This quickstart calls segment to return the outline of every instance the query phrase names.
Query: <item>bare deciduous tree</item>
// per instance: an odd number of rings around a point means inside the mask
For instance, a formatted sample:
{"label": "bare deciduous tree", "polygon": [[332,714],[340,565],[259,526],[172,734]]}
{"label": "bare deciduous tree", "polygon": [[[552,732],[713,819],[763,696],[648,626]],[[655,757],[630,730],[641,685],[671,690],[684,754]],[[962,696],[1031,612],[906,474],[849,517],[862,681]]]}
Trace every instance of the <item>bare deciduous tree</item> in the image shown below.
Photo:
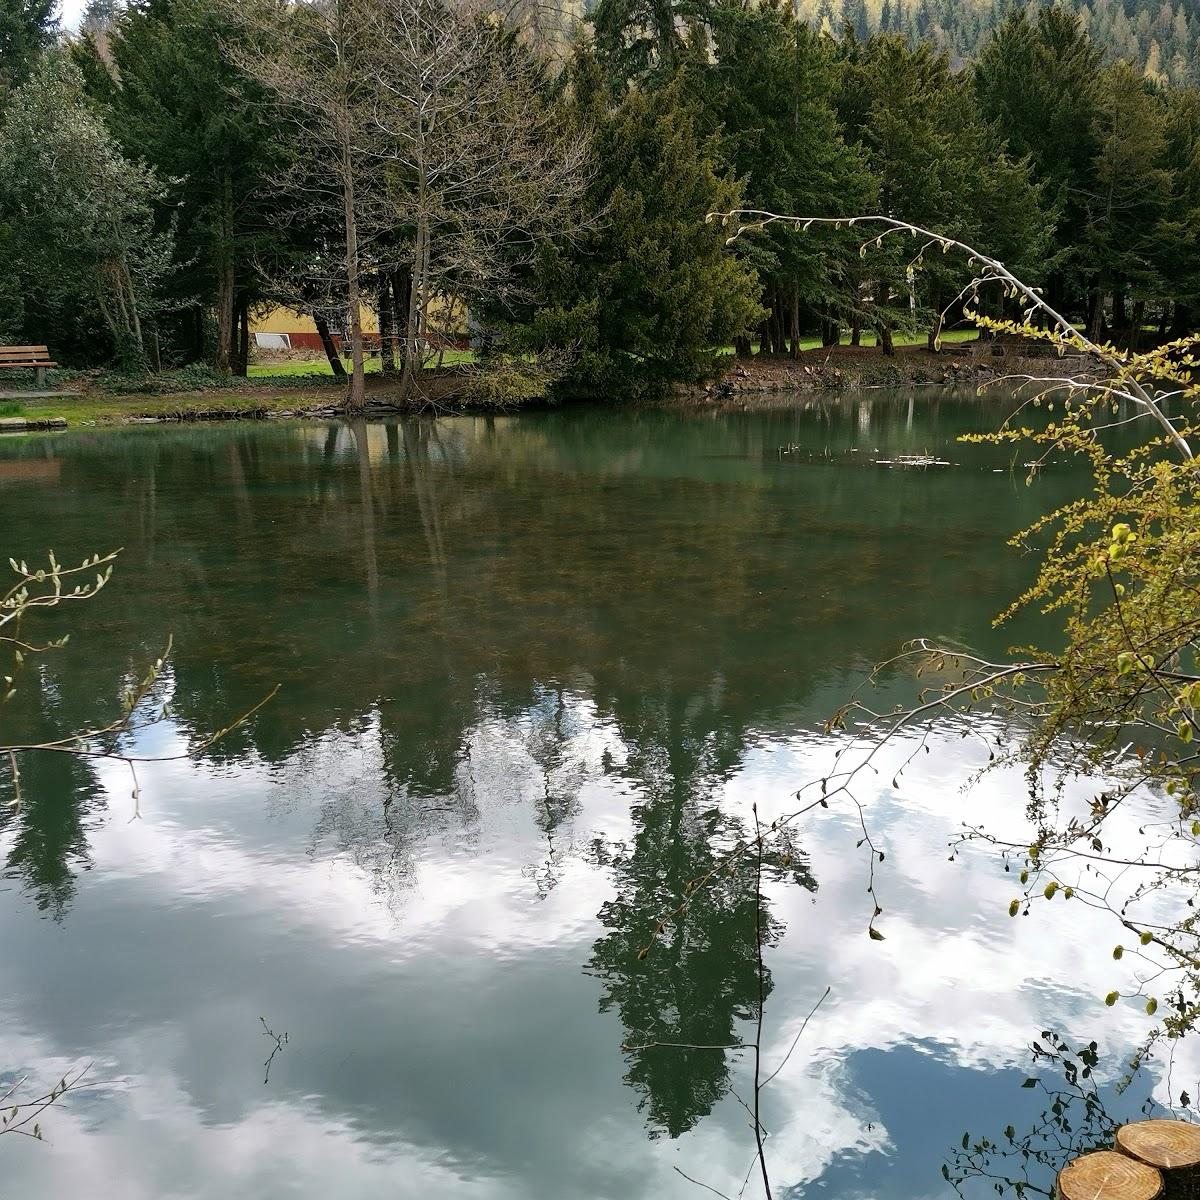
{"label": "bare deciduous tree", "polygon": [[386,157],[387,194],[398,223],[412,231],[411,287],[404,336],[404,387],[410,389],[429,343],[430,303],[436,295],[457,295],[469,303],[486,298],[503,302],[516,295],[522,269],[531,262],[538,240],[572,231],[572,211],[587,180],[587,139],[563,134],[544,100],[543,64],[487,10],[443,0],[384,0],[373,9],[376,25],[371,41],[378,54],[373,82],[380,90],[377,118]]}
{"label": "bare deciduous tree", "polygon": [[296,3],[262,0],[254,3],[230,3],[229,17],[252,35],[231,50],[239,65],[274,94],[295,138],[291,166],[279,183],[281,220],[318,225],[327,224],[336,212],[345,244],[337,282],[344,291],[352,366],[347,403],[352,409],[363,406],[365,391],[360,282],[363,266],[360,224],[370,205],[369,189],[379,154],[372,140],[377,133],[366,38],[376,0],[302,0]]}
{"label": "bare deciduous tree", "polygon": [[403,351],[402,388],[410,394],[434,339],[430,316],[436,299],[507,304],[520,293],[520,281],[543,238],[570,236],[588,173],[588,138],[562,131],[546,101],[546,64],[495,11],[457,0],[263,0],[238,7],[236,19],[257,28],[253,51],[238,51],[241,63],[277,95],[298,137],[292,167],[281,187],[282,202],[304,220],[328,219],[336,202],[345,243],[344,289],[353,362],[349,403],[356,408],[363,400],[361,277],[367,272],[404,275],[407,286],[396,289]]}

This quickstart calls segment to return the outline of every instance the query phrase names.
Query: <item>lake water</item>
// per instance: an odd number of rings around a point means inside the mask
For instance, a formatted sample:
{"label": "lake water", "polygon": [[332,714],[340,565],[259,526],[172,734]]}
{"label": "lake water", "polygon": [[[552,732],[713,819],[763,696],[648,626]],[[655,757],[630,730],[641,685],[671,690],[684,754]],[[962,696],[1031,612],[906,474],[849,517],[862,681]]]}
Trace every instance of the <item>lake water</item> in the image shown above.
{"label": "lake water", "polygon": [[[754,881],[741,868],[708,887],[644,958],[654,925],[754,822],[792,810],[795,790],[823,773],[840,743],[821,727],[872,663],[922,633],[995,652],[1036,632],[989,625],[1033,568],[1002,541],[1082,481],[1056,467],[1030,488],[1012,452],[956,446],[956,435],[998,423],[996,403],[938,393],[876,393],[747,412],[571,411],[488,418],[139,428],[0,440],[0,551],[31,560],[52,547],[63,560],[124,546],[111,587],[43,629],[73,631],[70,648],[22,675],[22,697],[0,717],[0,742],[111,720],[122,692],[173,635],[175,651],[158,696],[171,714],[128,745],[142,756],[192,756],[140,766],[137,802],[126,765],[29,758],[21,808],[0,810],[0,1079],[30,1075],[26,1091],[88,1061],[94,1086],[43,1115],[46,1142],[0,1137],[2,1193],[19,1197],[654,1199],[708,1195],[679,1172],[733,1197],[753,1160],[748,1053],[642,1045],[655,1041],[719,1047],[754,1035]],[[1046,1103],[1027,1049],[1044,1029],[1099,1043],[1104,1101],[1124,1113],[1168,1086],[1158,1065],[1119,1099],[1111,1086],[1149,1022],[1136,1006],[1100,1001],[1124,977],[1107,952],[1114,935],[1077,906],[1008,920],[1013,881],[983,849],[948,856],[963,819],[1021,823],[1021,778],[996,774],[963,791],[981,751],[946,733],[893,788],[889,769],[859,792],[887,861],[878,868],[885,942],[872,942],[856,816],[837,805],[798,823],[790,857],[766,872],[764,1063],[775,1069],[822,991],[832,990],[762,1100],[777,1194],[914,1199],[953,1195],[941,1172],[964,1135],[1029,1129]],[[203,739],[280,684],[280,694],[242,728],[207,749]],[[876,464],[904,451],[943,454],[954,466],[915,472]]]}

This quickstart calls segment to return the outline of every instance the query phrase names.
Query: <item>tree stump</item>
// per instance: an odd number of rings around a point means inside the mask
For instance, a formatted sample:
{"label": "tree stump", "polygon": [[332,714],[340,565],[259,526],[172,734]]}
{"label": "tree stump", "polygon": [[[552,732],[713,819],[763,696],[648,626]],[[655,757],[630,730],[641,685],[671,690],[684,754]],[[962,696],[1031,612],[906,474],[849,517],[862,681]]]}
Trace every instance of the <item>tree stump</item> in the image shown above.
{"label": "tree stump", "polygon": [[1147,1120],[1122,1126],[1116,1133],[1117,1148],[1126,1156],[1160,1170],[1164,1180],[1164,1200],[1200,1200],[1200,1126],[1186,1122],[1170,1120]]}
{"label": "tree stump", "polygon": [[1156,1200],[1164,1191],[1163,1177],[1158,1170],[1125,1154],[1103,1150],[1083,1155],[1066,1165],[1058,1174],[1058,1193],[1061,1200]]}

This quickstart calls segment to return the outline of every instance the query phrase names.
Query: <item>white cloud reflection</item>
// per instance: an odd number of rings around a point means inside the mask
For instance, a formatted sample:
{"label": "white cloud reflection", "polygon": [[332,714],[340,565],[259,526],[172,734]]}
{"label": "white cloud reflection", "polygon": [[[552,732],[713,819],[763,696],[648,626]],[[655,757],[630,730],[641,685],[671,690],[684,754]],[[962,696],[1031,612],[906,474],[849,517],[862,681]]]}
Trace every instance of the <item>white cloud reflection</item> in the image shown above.
{"label": "white cloud reflection", "polygon": [[[128,782],[118,768],[102,767],[111,813],[89,835],[95,869],[81,882],[79,904],[58,933],[82,972],[105,948],[88,942],[89,910],[107,910],[117,927],[144,931],[150,945],[175,928],[197,940],[164,948],[163,971],[185,979],[193,959],[202,996],[229,996],[228,1028],[249,1029],[267,999],[300,1025],[307,1010],[347,1014],[320,1049],[297,1038],[268,1091],[248,1076],[221,1079],[229,1047],[202,1043],[203,1018],[175,1011],[171,990],[135,995],[128,1013],[98,991],[91,1052],[132,1082],[98,1101],[52,1114],[49,1146],[4,1147],[6,1176],[15,1193],[131,1198],[326,1195],[342,1197],[681,1197],[695,1194],[674,1167],[725,1191],[738,1189],[752,1148],[744,1115],[731,1100],[678,1141],[647,1141],[633,1095],[620,1084],[619,1024],[596,1013],[597,983],[580,975],[613,883],[586,851],[592,840],[623,841],[631,835],[629,782],[602,766],[625,757],[620,737],[583,696],[567,695],[573,737],[552,769],[575,779],[577,811],[558,831],[553,853],[536,821],[548,784],[527,723],[489,719],[471,731],[458,789],[473,796],[468,809],[416,823],[390,842],[376,827],[386,772],[378,721],[356,735],[330,733],[285,770],[220,771],[186,762],[144,771],[140,821],[126,821]],[[1078,904],[1037,905],[1029,919],[1005,915],[1017,887],[992,856],[971,848],[950,863],[947,848],[968,812],[1020,831],[1024,783],[1010,771],[985,776],[967,796],[958,787],[975,762],[966,744],[948,741],[914,763],[893,795],[886,765],[868,805],[873,831],[888,856],[880,871],[885,943],[868,940],[864,864],[850,816],[837,810],[810,819],[802,835],[820,890],[771,885],[771,900],[788,933],[769,956],[776,987],[768,1007],[768,1062],[780,1061],[810,1004],[828,984],[833,990],[785,1072],[772,1084],[766,1119],[775,1179],[790,1185],[816,1182],[835,1162],[871,1153],[904,1155],[867,1093],[850,1081],[846,1066],[861,1052],[913,1047],[957,1070],[990,1072],[1027,1063],[1025,1047],[1042,1027],[1100,1041],[1115,1063],[1145,1035],[1148,1018],[1131,1003],[1107,1010],[1098,998],[1127,981],[1131,967],[1111,961],[1112,922]],[[723,788],[725,805],[748,816],[753,802],[767,818],[784,811],[795,787],[820,773],[835,750],[830,738],[807,736],[760,744]],[[2,965],[0,1059],[59,1071],[65,1041],[52,1005],[38,1006],[40,965],[17,956]],[[332,1057],[388,1030],[387,996],[406,1022],[378,1051],[395,1080],[377,1080],[369,1063],[336,1076]],[[510,1075],[476,1085],[493,1043],[512,1050]],[[273,982],[272,970],[303,945],[313,972]],[[32,908],[3,916],[0,928],[34,940]],[[543,895],[534,884],[543,850],[559,881]],[[1176,1070],[1195,1079],[1200,1062],[1185,1044]],[[344,839],[312,839],[314,812]],[[569,1111],[572,1120],[538,1125],[541,1107]],[[926,1195],[916,1183],[899,1183],[894,1195]]]}

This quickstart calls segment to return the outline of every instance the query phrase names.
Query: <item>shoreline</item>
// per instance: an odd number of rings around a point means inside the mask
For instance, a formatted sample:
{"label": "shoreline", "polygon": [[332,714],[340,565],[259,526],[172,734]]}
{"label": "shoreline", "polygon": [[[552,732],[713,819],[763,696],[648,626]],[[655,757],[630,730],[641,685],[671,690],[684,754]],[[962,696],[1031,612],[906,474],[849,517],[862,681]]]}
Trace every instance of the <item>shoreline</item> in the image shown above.
{"label": "shoreline", "polygon": [[[469,373],[447,370],[419,397],[400,402],[389,381],[368,379],[366,403],[360,412],[350,413],[340,404],[340,390],[331,381],[270,384],[162,394],[89,392],[30,395],[27,402],[8,392],[5,403],[22,411],[0,417],[0,434],[131,425],[219,421],[437,415],[499,415],[571,404],[538,399],[508,406],[472,398]],[[980,342],[953,344],[936,354],[923,347],[898,347],[895,356],[885,357],[877,349],[843,346],[805,351],[796,359],[769,358],[731,359],[728,368],[706,384],[682,385],[663,398],[642,402],[654,407],[718,406],[724,403],[762,401],[787,395],[913,387],[980,387],[1027,375],[1067,379],[1089,373],[1084,360],[1014,354],[1010,348],[987,354]]]}

